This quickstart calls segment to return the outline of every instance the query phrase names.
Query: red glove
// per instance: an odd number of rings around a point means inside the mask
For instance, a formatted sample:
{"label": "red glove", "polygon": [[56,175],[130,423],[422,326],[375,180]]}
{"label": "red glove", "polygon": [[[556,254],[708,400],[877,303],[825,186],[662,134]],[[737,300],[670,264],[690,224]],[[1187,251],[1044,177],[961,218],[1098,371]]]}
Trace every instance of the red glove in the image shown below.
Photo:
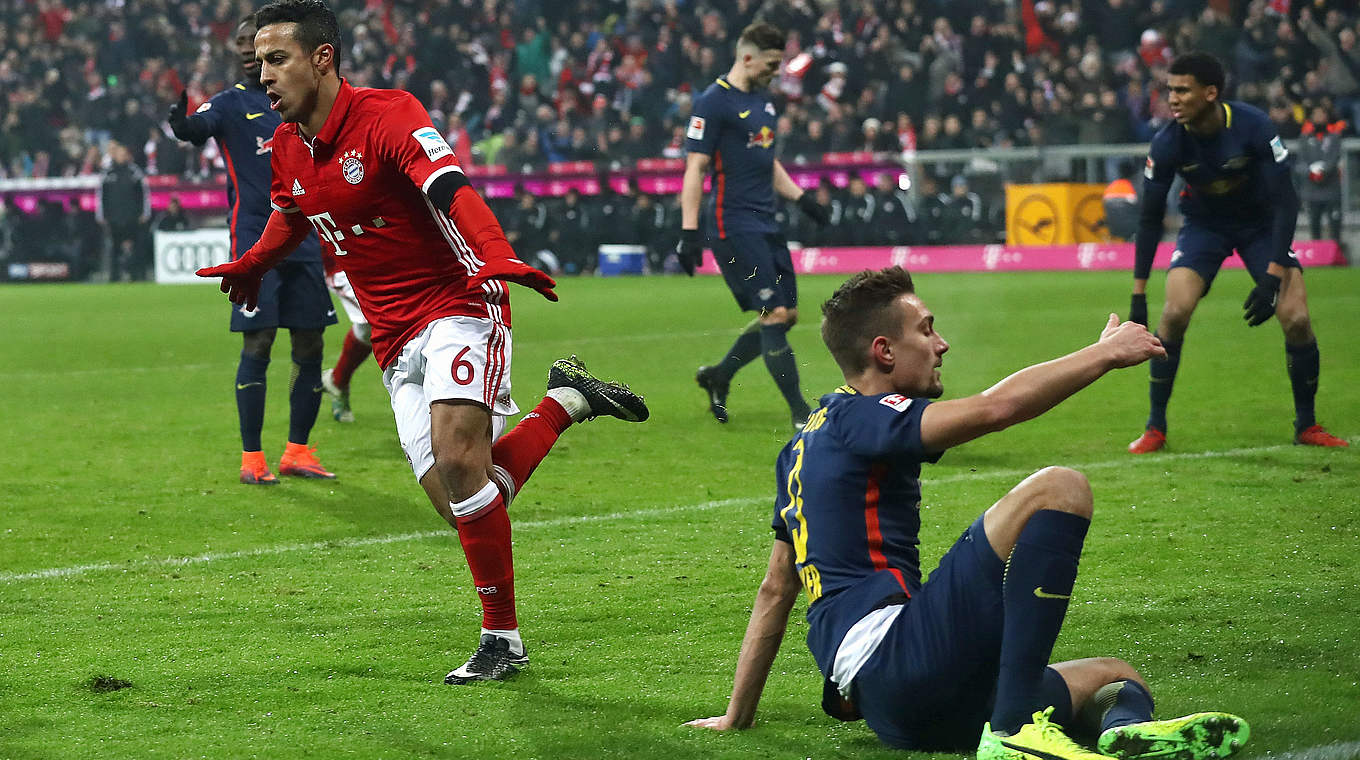
{"label": "red glove", "polygon": [[556,302],[560,299],[554,290],[556,284],[553,278],[516,258],[512,254],[504,257],[499,256],[492,258],[472,277],[472,285],[479,286],[487,280],[498,280],[515,283],[533,289],[550,301]]}
{"label": "red glove", "polygon": [[228,295],[230,301],[234,304],[243,306],[248,310],[252,310],[257,306],[263,275],[267,269],[259,270],[257,266],[252,266],[251,258],[248,254],[235,261],[212,267],[201,268],[196,271],[197,276],[208,278],[221,276],[222,280],[220,290]]}

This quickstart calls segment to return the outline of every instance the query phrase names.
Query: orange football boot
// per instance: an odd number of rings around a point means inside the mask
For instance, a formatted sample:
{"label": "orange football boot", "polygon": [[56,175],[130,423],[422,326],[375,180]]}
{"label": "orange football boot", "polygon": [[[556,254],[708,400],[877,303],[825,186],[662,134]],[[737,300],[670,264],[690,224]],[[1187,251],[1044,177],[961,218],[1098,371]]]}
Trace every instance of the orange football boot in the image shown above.
{"label": "orange football boot", "polygon": [[1315,424],[1298,433],[1294,441],[1296,445],[1306,445],[1328,447],[1348,447],[1349,443],[1345,440],[1329,433],[1320,425]]}
{"label": "orange football boot", "polygon": [[1128,445],[1128,452],[1135,454],[1144,454],[1154,452],[1164,448],[1166,441],[1166,436],[1164,432],[1153,427],[1148,427],[1140,437]]}
{"label": "orange football boot", "polygon": [[263,451],[243,451],[240,478],[241,484],[268,485],[277,485],[279,481],[269,469]]}
{"label": "orange football boot", "polygon": [[333,473],[326,470],[315,455],[315,448],[310,448],[304,444],[288,442],[280,461],[279,470],[280,475],[318,479],[332,479],[336,477]]}

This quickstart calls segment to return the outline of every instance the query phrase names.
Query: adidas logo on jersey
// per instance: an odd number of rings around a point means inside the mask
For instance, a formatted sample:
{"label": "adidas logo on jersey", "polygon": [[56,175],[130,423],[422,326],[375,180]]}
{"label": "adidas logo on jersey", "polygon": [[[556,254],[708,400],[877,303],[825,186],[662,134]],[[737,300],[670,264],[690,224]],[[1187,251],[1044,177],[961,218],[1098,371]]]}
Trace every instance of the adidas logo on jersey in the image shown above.
{"label": "adidas logo on jersey", "polygon": [[305,190],[300,184],[299,180],[295,179],[292,188],[291,194],[294,196],[300,196],[305,195]]}

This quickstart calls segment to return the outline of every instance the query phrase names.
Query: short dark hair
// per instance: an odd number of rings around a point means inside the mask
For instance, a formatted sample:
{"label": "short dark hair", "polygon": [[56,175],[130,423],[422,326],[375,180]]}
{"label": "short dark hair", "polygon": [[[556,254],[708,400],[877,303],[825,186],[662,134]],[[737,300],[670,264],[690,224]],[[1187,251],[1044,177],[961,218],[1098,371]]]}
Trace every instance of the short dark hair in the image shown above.
{"label": "short dark hair", "polygon": [[294,37],[308,54],[325,44],[329,44],[335,49],[334,60],[338,63],[341,53],[339,28],[336,16],[323,0],[278,0],[254,12],[257,29],[277,23],[296,23]]}
{"label": "short dark hair", "polygon": [[915,293],[911,275],[899,265],[882,269],[861,271],[842,284],[822,306],[823,321],[821,328],[822,339],[846,377],[858,374],[869,366],[868,348],[876,336],[899,336],[903,328],[900,315],[894,305],[899,296]]}
{"label": "short dark hair", "polygon": [[1226,78],[1225,70],[1221,62],[1214,56],[1206,52],[1194,51],[1177,56],[1171,63],[1167,73],[1174,75],[1191,75],[1203,86],[1215,86],[1222,97],[1225,88]]}
{"label": "short dark hair", "polygon": [[251,12],[242,16],[239,20],[237,26],[249,25],[253,27],[256,26],[256,16],[255,12]]}
{"label": "short dark hair", "polygon": [[759,51],[772,50],[783,50],[786,43],[785,33],[773,25],[763,22],[757,22],[749,25],[742,31],[738,41],[738,45],[745,44],[754,45]]}

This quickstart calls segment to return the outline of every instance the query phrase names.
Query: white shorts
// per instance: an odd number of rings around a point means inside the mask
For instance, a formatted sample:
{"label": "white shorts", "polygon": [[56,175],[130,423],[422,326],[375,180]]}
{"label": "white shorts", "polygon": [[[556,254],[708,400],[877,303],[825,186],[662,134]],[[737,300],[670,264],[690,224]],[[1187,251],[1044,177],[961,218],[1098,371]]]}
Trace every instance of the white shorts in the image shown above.
{"label": "white shorts", "polygon": [[463,399],[482,405],[492,413],[493,441],[504,431],[505,417],[519,412],[511,397],[510,369],[512,341],[510,327],[487,318],[456,316],[435,320],[404,346],[396,361],[383,372],[383,381],[389,392],[401,445],[417,479],[422,479],[434,463],[431,442],[431,403],[442,400]]}
{"label": "white shorts", "polygon": [[326,278],[327,284],[331,290],[339,299],[342,307],[352,325],[363,328],[369,324],[358,302],[353,288],[344,271],[338,271]]}

